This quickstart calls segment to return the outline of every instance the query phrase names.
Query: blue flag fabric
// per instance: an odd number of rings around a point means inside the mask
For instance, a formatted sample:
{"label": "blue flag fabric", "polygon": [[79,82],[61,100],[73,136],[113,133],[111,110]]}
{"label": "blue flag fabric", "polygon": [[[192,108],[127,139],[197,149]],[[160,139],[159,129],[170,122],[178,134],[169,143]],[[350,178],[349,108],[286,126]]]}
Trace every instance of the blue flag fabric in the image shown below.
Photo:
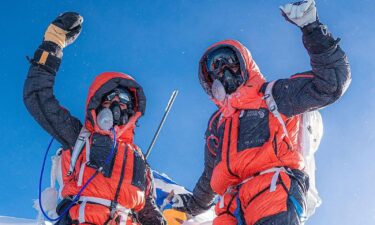
{"label": "blue flag fabric", "polygon": [[164,173],[160,173],[154,170],[152,172],[154,179],[155,186],[154,190],[154,194],[156,197],[156,202],[158,207],[161,208],[163,205],[163,209],[167,209],[172,207],[168,201],[166,205],[165,201],[168,196],[172,191],[176,194],[190,193],[192,192],[188,190],[184,187],[180,185],[175,182],[165,174]]}

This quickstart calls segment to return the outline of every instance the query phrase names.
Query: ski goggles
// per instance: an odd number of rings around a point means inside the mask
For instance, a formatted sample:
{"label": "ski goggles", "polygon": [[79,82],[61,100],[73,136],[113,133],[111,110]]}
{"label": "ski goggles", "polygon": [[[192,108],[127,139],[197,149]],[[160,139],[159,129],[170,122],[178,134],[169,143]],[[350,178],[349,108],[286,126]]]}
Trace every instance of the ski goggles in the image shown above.
{"label": "ski goggles", "polygon": [[112,101],[117,95],[119,98],[120,102],[127,105],[132,103],[131,101],[131,97],[130,93],[126,90],[121,88],[117,88],[115,89],[105,97],[105,100],[110,101]]}
{"label": "ski goggles", "polygon": [[223,75],[224,70],[226,69],[231,70],[231,71],[234,75],[235,73],[234,69],[239,68],[239,62],[237,58],[236,53],[232,50],[228,48],[220,48],[210,52],[207,56],[206,65],[206,69],[212,80],[213,79],[220,79]]}

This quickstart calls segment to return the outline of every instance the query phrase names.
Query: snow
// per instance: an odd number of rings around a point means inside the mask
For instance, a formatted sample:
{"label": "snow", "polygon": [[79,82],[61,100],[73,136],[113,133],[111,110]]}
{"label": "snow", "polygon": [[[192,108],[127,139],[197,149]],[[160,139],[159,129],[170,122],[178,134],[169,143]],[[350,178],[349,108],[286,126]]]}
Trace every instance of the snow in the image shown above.
{"label": "snow", "polygon": [[[16,225],[14,224],[21,225],[38,225],[37,222],[37,220],[27,219],[11,217],[4,216],[0,216],[0,225]],[[45,225],[52,225],[52,223],[46,222]]]}

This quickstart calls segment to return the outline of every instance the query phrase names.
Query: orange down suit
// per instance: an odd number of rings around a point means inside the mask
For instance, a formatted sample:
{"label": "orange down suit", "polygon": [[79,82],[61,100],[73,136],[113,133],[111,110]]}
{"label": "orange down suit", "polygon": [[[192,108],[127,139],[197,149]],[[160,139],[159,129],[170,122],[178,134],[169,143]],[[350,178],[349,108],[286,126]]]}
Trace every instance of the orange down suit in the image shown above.
{"label": "orange down suit", "polygon": [[[34,54],[24,88],[24,101],[27,108],[32,115],[42,127],[61,143],[63,149],[61,154],[62,160],[62,195],[65,199],[59,204],[57,211],[61,213],[68,208],[67,202],[79,193],[91,177],[92,179],[82,191],[81,196],[63,219],[58,222],[59,225],[76,224],[119,224],[120,222],[128,224],[144,224],[148,223],[161,225],[165,223],[163,217],[155,203],[153,197],[151,172],[141,151],[133,142],[135,124],[139,117],[145,113],[146,99],[141,86],[131,77],[125,74],[117,72],[106,72],[98,75],[90,87],[86,103],[86,110],[84,127],[79,119],[71,115],[69,111],[60,105],[53,92],[54,81],[62,59],[48,53],[46,62],[41,65],[39,59],[45,52],[52,51],[57,47],[44,42]],[[115,126],[114,131],[116,135],[116,145],[114,145],[114,133],[100,129],[97,124],[96,111],[101,104],[103,97],[117,87],[127,88],[133,97],[134,114],[125,125]],[[73,150],[83,130],[89,134],[84,141],[85,145],[80,150],[76,163],[71,163],[74,169],[72,173],[68,175]],[[109,158],[109,163],[104,164],[105,159],[110,156],[111,146],[115,146],[113,156]],[[98,171],[102,165],[103,169]]]}
{"label": "orange down suit", "polygon": [[[193,215],[198,214],[211,205],[216,194],[220,196],[215,208],[217,216],[214,221],[214,225],[223,224],[236,224],[240,221],[249,225],[298,225],[302,223],[306,204],[305,195],[309,187],[309,180],[307,175],[302,171],[304,167],[303,157],[299,151],[298,138],[301,113],[322,107],[332,103],[342,96],[350,82],[350,71],[346,56],[328,31],[326,35],[319,28],[303,35],[304,45],[310,54],[313,70],[296,74],[289,78],[277,80],[272,91],[288,135],[283,131],[283,126],[267,106],[265,92],[268,83],[265,80],[249,51],[240,43],[234,40],[221,41],[209,47],[204,54],[199,65],[199,77],[201,85],[219,108],[210,118],[205,136],[206,140],[205,153],[205,168],[193,191],[193,200],[187,203],[188,208]],[[230,48],[235,52],[240,62],[241,75],[245,81],[235,92],[229,95],[222,101],[215,99],[211,91],[212,80],[205,68],[208,53],[219,48]]]}

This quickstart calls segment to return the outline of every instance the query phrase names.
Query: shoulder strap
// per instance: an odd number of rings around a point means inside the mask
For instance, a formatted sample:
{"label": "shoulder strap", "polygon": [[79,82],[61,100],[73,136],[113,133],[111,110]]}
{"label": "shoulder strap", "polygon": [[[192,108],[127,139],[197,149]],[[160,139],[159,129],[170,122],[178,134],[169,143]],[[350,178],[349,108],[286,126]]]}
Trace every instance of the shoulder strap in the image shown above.
{"label": "shoulder strap", "polygon": [[273,87],[276,82],[277,81],[270,81],[272,82],[268,83],[266,88],[264,97],[263,97],[266,101],[266,103],[269,109],[272,113],[278,120],[281,125],[282,125],[285,135],[289,138],[288,132],[285,124],[280,113],[279,113],[277,105],[272,93],[272,91]]}
{"label": "shoulder strap", "polygon": [[86,142],[88,142],[88,138],[90,137],[91,133],[83,126],[78,137],[74,146],[70,162],[69,170],[67,175],[71,175],[73,173],[76,163],[77,159],[81,152]]}

